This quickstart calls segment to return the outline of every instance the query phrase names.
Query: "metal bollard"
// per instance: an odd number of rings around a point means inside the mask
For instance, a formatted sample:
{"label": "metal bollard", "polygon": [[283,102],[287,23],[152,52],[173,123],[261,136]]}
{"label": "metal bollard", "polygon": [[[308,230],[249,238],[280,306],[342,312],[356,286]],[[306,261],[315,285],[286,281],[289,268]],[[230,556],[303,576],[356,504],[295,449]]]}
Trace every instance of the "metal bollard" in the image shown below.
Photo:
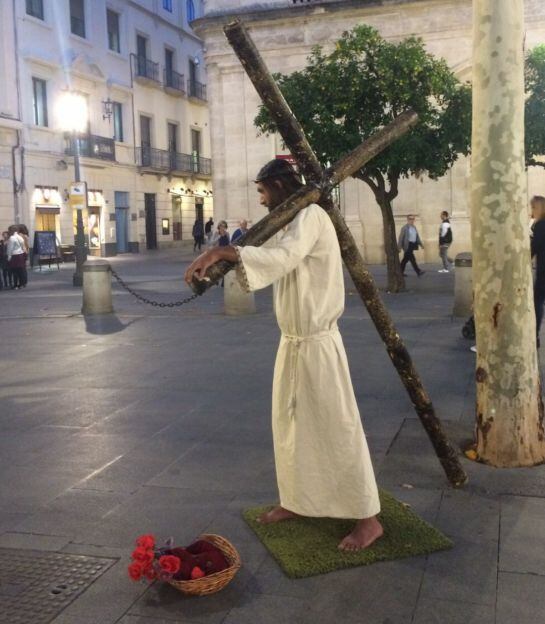
{"label": "metal bollard", "polygon": [[82,313],[85,315],[90,315],[109,314],[113,313],[110,263],[100,260],[92,260],[84,263],[83,268],[83,298]]}
{"label": "metal bollard", "polygon": [[472,254],[469,252],[459,253],[455,258],[455,293],[454,301],[453,316],[462,317],[468,317],[472,314],[473,306],[472,268]]}
{"label": "metal bollard", "polygon": [[240,285],[233,270],[225,275],[224,282],[224,311],[226,315],[235,316],[254,314],[256,311],[254,294],[245,292]]}

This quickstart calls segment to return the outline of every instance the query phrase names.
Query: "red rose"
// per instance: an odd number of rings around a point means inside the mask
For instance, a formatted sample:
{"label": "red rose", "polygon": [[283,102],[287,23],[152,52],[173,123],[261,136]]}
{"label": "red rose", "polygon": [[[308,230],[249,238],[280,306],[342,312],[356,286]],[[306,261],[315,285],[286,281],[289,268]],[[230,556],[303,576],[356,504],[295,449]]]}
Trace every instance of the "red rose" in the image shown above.
{"label": "red rose", "polygon": [[147,579],[151,581],[156,579],[157,577],[157,573],[154,568],[150,566],[146,570],[144,574]]}
{"label": "red rose", "polygon": [[137,581],[143,576],[144,569],[141,563],[135,561],[128,566],[128,571],[129,575],[132,580]]}
{"label": "red rose", "polygon": [[205,576],[205,574],[201,568],[197,566],[195,566],[191,572],[191,579],[195,580],[201,578]]}
{"label": "red rose", "polygon": [[179,558],[175,556],[171,555],[164,555],[159,558],[159,563],[163,571],[169,574],[176,574],[180,568],[181,563]]}
{"label": "red rose", "polygon": [[140,562],[145,569],[153,562],[154,558],[154,552],[141,546],[139,546],[133,551],[132,556],[133,560]]}
{"label": "red rose", "polygon": [[141,547],[147,549],[153,549],[155,545],[155,539],[153,535],[149,534],[145,535],[143,535],[137,538],[136,543],[138,547]]}

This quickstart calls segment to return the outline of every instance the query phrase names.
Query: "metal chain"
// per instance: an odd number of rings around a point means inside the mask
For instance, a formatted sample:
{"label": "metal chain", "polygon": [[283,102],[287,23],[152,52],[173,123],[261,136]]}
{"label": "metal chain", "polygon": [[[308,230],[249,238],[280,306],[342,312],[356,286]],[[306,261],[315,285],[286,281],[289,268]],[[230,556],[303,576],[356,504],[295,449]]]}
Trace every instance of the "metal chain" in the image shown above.
{"label": "metal chain", "polygon": [[137,299],[142,302],[156,307],[165,308],[172,308],[182,306],[196,299],[200,295],[196,293],[182,300],[174,302],[158,302],[147,298],[133,290],[117,273],[112,267],[111,269],[111,273],[121,286]]}

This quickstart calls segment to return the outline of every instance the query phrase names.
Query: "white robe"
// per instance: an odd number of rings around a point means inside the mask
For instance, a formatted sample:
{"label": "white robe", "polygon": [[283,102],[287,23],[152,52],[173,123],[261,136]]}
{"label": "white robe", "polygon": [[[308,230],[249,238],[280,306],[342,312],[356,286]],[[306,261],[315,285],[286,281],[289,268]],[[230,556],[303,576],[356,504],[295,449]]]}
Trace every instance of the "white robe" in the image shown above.
{"label": "white robe", "polygon": [[315,203],[301,211],[278,238],[276,246],[237,248],[240,261],[237,268],[238,279],[246,290],[257,290],[274,283],[274,302],[277,319],[282,333],[274,370],[272,409],[273,436],[277,477],[281,505],[288,510],[309,517],[364,518],[376,515],[381,509],[372,465],[350,377],[347,358],[336,322],[343,312],[345,298],[341,255],[334,228],[327,214]]}

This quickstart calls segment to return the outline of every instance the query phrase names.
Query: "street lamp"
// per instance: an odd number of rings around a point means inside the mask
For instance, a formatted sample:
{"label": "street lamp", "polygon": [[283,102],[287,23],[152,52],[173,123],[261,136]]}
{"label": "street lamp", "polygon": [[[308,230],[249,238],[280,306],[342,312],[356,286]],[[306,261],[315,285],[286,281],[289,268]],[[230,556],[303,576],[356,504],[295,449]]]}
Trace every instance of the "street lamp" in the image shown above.
{"label": "street lamp", "polygon": [[[88,119],[88,113],[87,102],[84,96],[80,94],[72,92],[66,92],[61,97],[59,104],[59,116],[63,129],[70,132],[72,153],[74,158],[75,182],[81,183],[80,166],[80,148],[76,133],[82,133],[87,129]],[[84,205],[80,204],[77,205],[77,215],[75,245],[76,268],[73,277],[73,285],[77,287],[81,287],[83,283],[83,265],[87,258],[85,244],[82,211],[83,207],[87,205],[86,186],[85,188],[85,198]]]}

